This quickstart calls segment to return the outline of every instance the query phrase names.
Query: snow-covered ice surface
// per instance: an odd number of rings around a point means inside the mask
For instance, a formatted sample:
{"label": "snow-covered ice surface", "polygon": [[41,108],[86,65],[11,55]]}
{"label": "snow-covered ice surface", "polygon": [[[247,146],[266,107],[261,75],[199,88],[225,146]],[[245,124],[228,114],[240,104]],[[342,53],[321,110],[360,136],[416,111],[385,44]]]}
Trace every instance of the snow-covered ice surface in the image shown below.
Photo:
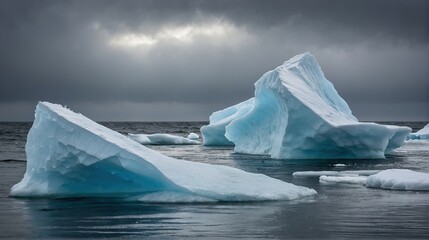
{"label": "snow-covered ice surface", "polygon": [[340,168],[342,167],[346,167],[348,165],[342,164],[335,164],[332,166]]}
{"label": "snow-covered ice surface", "polygon": [[380,172],[374,175],[369,176],[366,182],[366,187],[387,189],[396,190],[408,190],[425,191],[429,191],[429,173],[418,172],[406,169],[389,169]]}
{"label": "snow-covered ice surface", "polygon": [[[197,138],[192,139],[165,133],[147,134],[136,134],[128,133],[128,137],[139,143],[140,143],[144,145],[197,145],[202,143],[198,141]],[[190,137],[194,137],[196,136],[192,136]]]}
{"label": "snow-covered ice surface", "polygon": [[268,155],[273,158],[284,159],[345,159],[368,158],[383,158],[394,149],[402,145],[411,131],[409,127],[402,127],[358,122],[347,104],[338,94],[331,82],[326,79],[314,56],[307,52],[294,57],[275,69],[264,74],[255,84],[255,97],[231,107],[213,113],[210,117],[210,123],[201,129],[204,145],[221,145],[234,144],[236,152],[243,153]]}
{"label": "snow-covered ice surface", "polygon": [[59,105],[45,102],[41,102],[37,105],[34,123],[28,135],[26,145],[27,165],[24,177],[20,182],[12,187],[10,194],[17,197],[126,197],[133,200],[150,201],[186,202],[211,201],[245,201],[293,199],[316,194],[314,190],[284,182],[261,174],[253,174],[232,167],[193,162],[171,158],[148,148],[115,131],[98,124],[82,115],[71,111]]}
{"label": "snow-covered ice surface", "polygon": [[424,128],[414,133],[412,133],[409,135],[409,139],[422,139],[429,140],[429,122]]}

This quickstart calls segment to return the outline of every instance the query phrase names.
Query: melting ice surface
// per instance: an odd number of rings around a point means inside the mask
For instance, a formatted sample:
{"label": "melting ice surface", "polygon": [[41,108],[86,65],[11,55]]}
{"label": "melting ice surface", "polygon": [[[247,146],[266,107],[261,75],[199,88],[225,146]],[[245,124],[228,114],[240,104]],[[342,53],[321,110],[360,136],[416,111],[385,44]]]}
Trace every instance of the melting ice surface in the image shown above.
{"label": "melting ice surface", "polygon": [[80,114],[75,113],[59,105],[43,102],[37,104],[35,120],[28,136],[26,145],[27,167],[23,180],[11,188],[11,196],[46,197],[85,197],[92,196],[115,197],[125,197],[134,200],[157,202],[235,201],[246,201],[292,199],[317,194],[314,190],[284,182],[261,174],[248,173],[231,167],[193,162],[175,159],[165,156],[138,143],[119,133],[100,125]]}
{"label": "melting ice surface", "polygon": [[412,133],[409,135],[409,139],[425,139],[429,140],[429,124],[427,124],[424,128],[414,133]]}
{"label": "melting ice surface", "polygon": [[210,124],[201,128],[204,145],[235,145],[235,151],[241,153],[268,155],[273,158],[292,159],[385,158],[385,154],[402,145],[411,131],[409,127],[402,127],[359,122],[353,115],[348,105],[339,95],[332,84],[325,77],[314,56],[307,52],[294,57],[275,69],[264,74],[255,84],[255,97],[231,107],[213,113],[210,117]]}
{"label": "melting ice surface", "polygon": [[189,134],[191,138],[187,138],[170,134],[161,133],[151,134],[133,134],[129,133],[127,136],[135,141],[145,145],[196,145],[201,144],[194,135]]}

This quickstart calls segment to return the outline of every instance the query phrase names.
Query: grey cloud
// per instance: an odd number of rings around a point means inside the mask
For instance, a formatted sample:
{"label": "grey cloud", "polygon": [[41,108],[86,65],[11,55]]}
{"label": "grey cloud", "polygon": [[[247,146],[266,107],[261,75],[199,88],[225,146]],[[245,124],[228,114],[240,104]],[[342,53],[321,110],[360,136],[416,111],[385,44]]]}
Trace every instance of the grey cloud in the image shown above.
{"label": "grey cloud", "polygon": [[[428,1],[226,1],[162,1],[1,1],[0,6],[0,48],[0,103],[2,103],[0,119],[14,119],[32,119],[18,110],[26,111],[39,100],[47,100],[87,109],[97,112],[94,118],[103,120],[116,119],[114,114],[105,113],[109,106],[120,106],[119,102],[127,102],[122,114],[135,118],[162,120],[171,109],[167,105],[175,102],[179,113],[181,108],[188,116],[199,120],[211,112],[243,100],[253,95],[253,83],[265,72],[277,66],[295,54],[309,50],[316,56],[328,79],[332,81],[341,95],[345,98],[357,115],[367,119],[380,117],[380,109],[389,104],[397,106],[398,118],[428,119],[429,92],[427,67],[429,62],[428,13]],[[167,26],[178,26],[208,22],[215,20],[224,21],[233,25],[249,37],[237,44],[228,44],[240,36],[233,35],[217,43],[213,40],[201,39],[187,45],[179,45],[166,41],[159,44],[148,51],[114,49],[106,45],[107,38],[115,34],[131,32],[152,34]],[[139,104],[154,116],[135,114]],[[161,111],[148,111],[147,103],[158,107]],[[5,112],[12,106],[18,106],[14,111]],[[95,24],[99,24],[100,30],[94,30]],[[386,118],[392,116],[386,112]]]}

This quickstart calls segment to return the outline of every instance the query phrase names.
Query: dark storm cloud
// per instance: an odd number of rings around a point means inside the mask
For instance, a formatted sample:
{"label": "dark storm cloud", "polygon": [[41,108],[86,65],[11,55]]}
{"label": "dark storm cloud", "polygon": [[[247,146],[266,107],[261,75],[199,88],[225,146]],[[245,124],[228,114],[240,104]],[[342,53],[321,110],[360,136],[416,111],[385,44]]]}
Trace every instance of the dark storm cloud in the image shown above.
{"label": "dark storm cloud", "polygon": [[[118,119],[112,107],[121,107],[122,119],[143,120],[175,120],[164,117],[166,112],[178,119],[205,119],[213,111],[253,96],[253,83],[263,74],[299,52],[310,51],[316,56],[327,78],[333,82],[339,92],[346,100],[359,118],[429,119],[428,58],[429,54],[428,21],[428,1],[332,1],[0,1],[0,112],[0,120],[31,119],[31,112],[27,114],[20,113],[20,109],[27,113],[38,100],[47,100],[65,104],[97,114],[91,116],[97,119]],[[229,30],[220,37],[195,35],[191,42],[176,42],[162,36],[162,31],[186,26],[205,28],[212,25],[223,24]],[[116,37],[130,33],[148,36],[160,36],[157,43],[148,47],[115,48],[109,43]]]}

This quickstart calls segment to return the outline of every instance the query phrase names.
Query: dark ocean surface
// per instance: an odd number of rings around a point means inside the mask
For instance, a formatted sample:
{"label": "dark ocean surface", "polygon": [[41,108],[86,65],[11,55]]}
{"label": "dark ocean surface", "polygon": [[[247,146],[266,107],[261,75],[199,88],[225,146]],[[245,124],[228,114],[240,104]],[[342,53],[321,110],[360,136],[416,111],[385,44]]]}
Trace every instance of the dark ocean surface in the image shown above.
{"label": "dark ocean surface", "polygon": [[[412,238],[429,239],[429,192],[399,191],[372,189],[360,185],[340,184],[320,184],[317,178],[293,178],[292,173],[296,171],[345,170],[378,170],[396,168],[405,168],[423,172],[429,172],[429,141],[410,141],[385,159],[379,160],[275,160],[262,156],[254,156],[233,153],[233,147],[206,147],[198,145],[166,146],[149,146],[154,149],[172,157],[192,161],[232,166],[249,172],[260,173],[292,183],[312,188],[319,192],[316,196],[294,201],[278,201],[243,203],[167,204],[154,204],[116,201],[111,199],[84,198],[74,199],[17,199],[8,197],[10,188],[22,179],[26,166],[24,149],[27,133],[32,123],[0,123],[0,238],[9,239],[120,238],[182,239],[191,237],[205,239],[237,237],[247,239],[257,238],[268,239],[307,238],[326,239],[351,238],[369,239],[383,239]],[[185,136],[190,132],[198,133],[204,122],[156,122],[152,123],[138,122],[110,122],[102,124],[121,133],[168,133]],[[383,122],[388,124],[411,126],[415,132],[424,126],[426,122]],[[338,163],[347,165],[344,167],[334,167]]]}

